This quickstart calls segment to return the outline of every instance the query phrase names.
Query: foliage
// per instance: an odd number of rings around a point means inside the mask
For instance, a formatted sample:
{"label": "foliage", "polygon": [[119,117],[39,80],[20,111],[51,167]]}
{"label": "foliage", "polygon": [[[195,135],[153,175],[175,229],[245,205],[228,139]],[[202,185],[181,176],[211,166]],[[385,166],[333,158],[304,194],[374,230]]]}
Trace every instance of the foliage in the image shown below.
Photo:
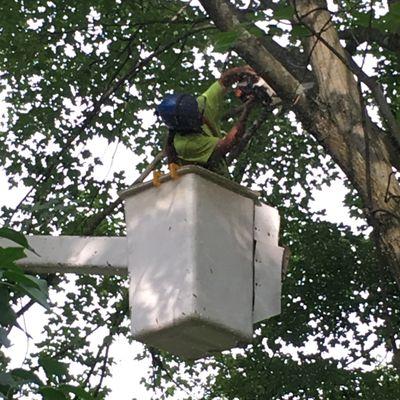
{"label": "foliage", "polygon": [[[243,63],[232,49],[239,32],[219,32],[199,7],[185,1],[135,1],[113,0],[85,1],[3,0],[0,5],[0,74],[7,111],[0,126],[0,160],[11,188],[23,184],[29,189],[17,208],[3,206],[1,220],[26,234],[85,234],[92,218],[115,201],[115,193],[127,186],[126,172],[116,170],[111,177],[99,172],[104,162],[96,147],[99,142],[128,149],[133,163],[125,168],[141,171],[161,149],[166,133],[157,120],[149,128],[142,119],[144,111],[151,112],[165,93],[176,90],[200,94],[227,67]],[[252,346],[192,364],[185,364],[167,354],[150,349],[138,357],[152,357],[153,367],[143,384],[156,391],[155,398],[181,396],[189,398],[198,390],[204,398],[253,399],[344,399],[353,398],[394,399],[400,397],[398,371],[384,360],[398,338],[400,301],[398,291],[374,250],[365,220],[360,231],[351,230],[348,226],[326,222],[323,211],[313,210],[313,193],[340,178],[350,188],[345,202],[355,217],[362,216],[360,197],[316,141],[299,127],[294,116],[285,108],[262,123],[257,133],[231,168],[235,181],[260,189],[264,201],[278,208],[282,217],[282,244],[290,247],[292,256],[283,287],[282,314],[259,325]],[[18,327],[19,301],[25,295],[47,307],[45,280],[49,283],[51,297],[63,292],[62,299],[52,306],[38,353],[29,355],[26,369],[9,370],[7,358],[0,356],[0,392],[9,397],[20,395],[48,399],[105,398],[109,391],[105,383],[111,367],[110,347],[119,335],[129,336],[127,282],[121,277],[69,276],[34,277],[23,273],[15,264],[28,248],[24,236],[3,228],[0,235],[16,241],[20,246],[0,250],[0,344],[7,346],[11,326]],[[384,47],[392,35],[398,35],[398,3],[387,13],[385,1],[341,1],[331,16],[353,57],[376,59],[375,70],[393,112],[399,116],[399,49]],[[252,1],[248,2],[235,1],[243,16],[242,26],[250,29],[262,40],[282,40],[288,52],[296,52],[309,32],[293,22],[294,7],[287,2]],[[106,216],[89,235],[123,235],[124,231],[122,210],[118,208]],[[366,29],[372,33],[364,40],[354,41]],[[364,96],[372,108],[375,103],[367,91]],[[386,42],[378,43],[379,33],[385,35]],[[235,99],[228,97],[228,107]]]}
{"label": "foliage", "polygon": [[47,286],[46,281],[24,273],[22,269],[16,264],[16,261],[25,257],[25,249],[33,250],[29,246],[27,241],[23,235],[9,228],[0,228],[0,237],[5,238],[19,245],[19,247],[8,247],[6,248],[0,247],[0,294],[2,309],[2,313],[0,317],[0,345],[8,347],[10,344],[7,328],[17,326],[21,329],[18,325],[17,320],[17,316],[11,306],[21,300],[24,296],[28,296],[35,302],[39,303],[44,307],[48,308],[47,297]]}
{"label": "foliage", "polygon": [[[10,332],[13,327],[23,330],[18,322],[21,312],[16,313],[13,306],[21,302],[24,298],[29,297],[28,306],[37,303],[49,310],[47,283],[46,280],[37,278],[24,272],[15,262],[25,257],[25,250],[35,252],[29,245],[25,236],[14,230],[4,227],[0,231],[0,237],[10,240],[20,247],[0,247],[0,305],[2,312],[0,316],[0,347],[8,347],[12,345],[8,337]],[[40,393],[43,399],[68,399],[67,394],[72,393],[83,399],[94,399],[83,388],[67,384],[60,384],[60,379],[68,374],[66,365],[57,360],[41,354],[38,366],[30,369],[18,368],[7,370],[7,360],[0,351],[0,365],[2,369],[0,376],[0,397],[9,399],[22,390],[32,393]],[[37,373],[40,365],[48,379],[47,384],[40,379]]]}

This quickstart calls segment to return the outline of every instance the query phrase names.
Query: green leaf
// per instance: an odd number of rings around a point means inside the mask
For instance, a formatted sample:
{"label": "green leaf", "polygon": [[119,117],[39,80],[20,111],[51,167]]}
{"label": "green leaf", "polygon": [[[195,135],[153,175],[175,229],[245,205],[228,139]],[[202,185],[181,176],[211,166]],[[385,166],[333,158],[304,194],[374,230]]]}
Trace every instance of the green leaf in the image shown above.
{"label": "green leaf", "polygon": [[281,20],[285,19],[286,20],[290,20],[293,16],[295,12],[295,11],[294,7],[283,4],[280,4],[275,10],[273,15],[277,20]]}
{"label": "green leaf", "polygon": [[48,387],[42,387],[38,390],[44,400],[68,400],[68,399],[61,390],[51,387],[46,386]]}
{"label": "green leaf", "polygon": [[369,27],[372,21],[370,12],[366,13],[359,12],[355,11],[354,14],[353,14],[358,24],[359,25],[365,27]]}
{"label": "green leaf", "polygon": [[5,386],[11,386],[11,387],[15,386],[16,382],[15,381],[10,373],[1,372],[0,375],[0,385]]}
{"label": "green leaf", "polygon": [[65,364],[56,360],[49,356],[43,355],[41,355],[39,359],[39,363],[42,367],[49,378],[53,376],[61,377],[63,376],[67,376],[68,374],[68,366]]}
{"label": "green leaf", "polygon": [[256,26],[253,25],[249,26],[248,29],[247,29],[249,33],[258,38],[263,37],[265,33],[260,29]]}
{"label": "green leaf", "polygon": [[12,241],[31,251],[37,255],[38,255],[35,251],[29,244],[26,238],[22,233],[6,227],[2,227],[4,228],[0,228],[0,237],[2,237]]}
{"label": "green leaf", "polygon": [[41,286],[38,284],[39,279],[29,275],[22,273],[24,272],[18,271],[8,270],[4,272],[4,274],[5,278],[19,285],[27,287],[32,287],[41,290]]}
{"label": "green leaf", "polygon": [[6,287],[2,287],[0,284],[0,305],[4,304],[8,304],[10,301],[10,295],[9,291]]}
{"label": "green leaf", "polygon": [[389,14],[385,16],[385,25],[386,27],[390,32],[395,34],[399,32],[400,30],[400,16],[393,14],[389,13]]}
{"label": "green leaf", "polygon": [[232,47],[239,36],[241,34],[237,31],[230,31],[226,32],[220,32],[214,35],[214,49],[216,52],[220,52],[222,53],[227,51]]}
{"label": "green leaf", "polygon": [[275,36],[280,36],[284,33],[283,29],[279,27],[276,25],[270,25],[269,28],[269,34],[272,36],[277,35]]}
{"label": "green leaf", "polygon": [[72,393],[76,395],[78,399],[87,400],[93,400],[94,398],[91,394],[87,392],[81,387],[64,384],[59,386],[61,390],[65,393]]}
{"label": "green leaf", "polygon": [[25,257],[25,252],[23,248],[19,247],[15,247],[1,248],[0,246],[0,267],[3,268],[7,268],[20,269],[20,268],[13,265],[16,261]]}
{"label": "green leaf", "polygon": [[21,285],[22,286],[18,286],[18,289],[30,297],[44,307],[44,308],[49,309],[50,307],[47,300],[48,298],[48,294],[41,289],[38,289],[34,287],[32,287]]}
{"label": "green leaf", "polygon": [[0,229],[0,237],[2,237],[10,240],[20,245],[25,248],[29,248],[29,245],[27,240],[25,236],[21,233],[9,228],[5,227],[1,228]]}
{"label": "green leaf", "polygon": [[15,313],[7,301],[6,303],[0,301],[1,312],[0,315],[0,325],[5,326],[7,326],[15,321],[16,317]]}
{"label": "green leaf", "polygon": [[81,156],[85,159],[89,158],[92,155],[90,151],[88,150],[84,150],[83,152],[82,150]]}
{"label": "green leaf", "polygon": [[167,388],[165,393],[170,396],[174,395],[175,391],[176,390],[174,386],[171,386]]}
{"label": "green leaf", "polygon": [[10,347],[11,343],[7,336],[7,332],[4,328],[0,327],[0,346]]}
{"label": "green leaf", "polygon": [[310,35],[310,31],[305,26],[301,25],[294,25],[292,29],[292,35],[297,38],[302,38],[311,36]]}
{"label": "green leaf", "polygon": [[[49,305],[47,301],[48,295],[47,283],[43,280],[24,273],[20,267],[12,264],[11,259],[18,255],[18,251],[23,251],[23,248],[13,248],[1,249],[0,247],[0,257],[4,256],[11,264],[7,264],[7,269],[2,273],[3,277],[14,284],[16,290],[27,295],[36,301],[44,307],[48,309]],[[0,292],[0,299],[6,294],[5,289]],[[17,249],[17,253],[12,252]],[[9,302],[4,299],[4,303]]]}
{"label": "green leaf", "polygon": [[44,385],[44,384],[34,372],[20,368],[17,368],[11,371],[12,375],[18,383],[20,385],[23,383],[34,383],[40,386]]}
{"label": "green leaf", "polygon": [[398,2],[394,2],[389,6],[390,10],[389,15],[390,15],[395,18],[400,22],[400,3]]}

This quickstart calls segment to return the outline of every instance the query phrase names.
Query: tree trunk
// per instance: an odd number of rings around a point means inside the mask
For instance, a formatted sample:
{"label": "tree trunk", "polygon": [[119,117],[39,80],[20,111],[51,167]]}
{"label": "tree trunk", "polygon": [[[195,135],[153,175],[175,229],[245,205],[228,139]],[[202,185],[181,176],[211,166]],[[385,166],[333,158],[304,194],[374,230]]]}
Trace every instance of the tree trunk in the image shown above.
{"label": "tree trunk", "polygon": [[337,32],[333,24],[325,0],[304,0],[292,1],[295,7],[297,23],[301,23],[310,30],[310,36],[303,45],[312,67],[315,90],[306,92],[301,84],[267,48],[240,24],[233,7],[224,0],[200,0],[204,8],[219,29],[225,31],[233,30],[241,32],[234,48],[266,81],[296,114],[304,129],[312,134],[341,168],[357,190],[364,203],[364,212],[373,229],[373,236],[400,289],[400,215],[399,211],[400,187],[398,182],[392,174],[394,165],[393,156],[396,152],[387,136],[369,119],[358,83],[347,61],[347,55],[339,40]]}

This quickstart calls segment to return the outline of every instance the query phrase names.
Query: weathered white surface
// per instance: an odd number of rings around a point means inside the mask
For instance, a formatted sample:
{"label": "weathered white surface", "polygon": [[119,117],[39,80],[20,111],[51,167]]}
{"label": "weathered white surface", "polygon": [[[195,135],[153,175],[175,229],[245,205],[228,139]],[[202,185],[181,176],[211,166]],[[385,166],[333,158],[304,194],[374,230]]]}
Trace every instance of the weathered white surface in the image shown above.
{"label": "weathered white surface", "polygon": [[279,214],[277,210],[264,204],[255,207],[254,235],[255,243],[254,266],[254,306],[253,317],[254,323],[264,320],[280,313],[281,309],[281,274],[282,266],[283,248],[278,247],[280,220]]}
{"label": "weathered white surface", "polygon": [[174,181],[169,181],[156,188],[149,186],[144,190],[134,193],[125,199],[125,205],[129,254],[129,271],[131,278],[130,301],[132,311],[132,329],[135,339],[189,359],[195,359],[215,351],[231,348],[241,341],[249,341],[252,336],[253,252],[253,219],[254,205],[252,200],[207,180],[196,174],[187,174]]}
{"label": "weathered white surface", "polygon": [[281,313],[281,268],[283,252],[283,248],[263,242],[257,240],[255,248],[254,273],[254,304],[253,319],[254,323],[261,321]]}
{"label": "weathered white surface", "polygon": [[278,245],[280,224],[280,219],[278,211],[274,208],[265,204],[255,206],[254,240],[266,242],[272,244]]}
{"label": "weathered white surface", "polygon": [[[32,272],[41,273],[53,273],[57,272],[64,273],[86,273],[107,275],[112,274],[116,274],[123,275],[127,274],[127,241],[125,237],[103,237],[51,236],[27,236],[28,244],[40,255],[38,256],[28,250],[26,251],[27,257],[18,261],[19,265]],[[0,239],[0,246],[17,246],[14,242],[4,239]]]}

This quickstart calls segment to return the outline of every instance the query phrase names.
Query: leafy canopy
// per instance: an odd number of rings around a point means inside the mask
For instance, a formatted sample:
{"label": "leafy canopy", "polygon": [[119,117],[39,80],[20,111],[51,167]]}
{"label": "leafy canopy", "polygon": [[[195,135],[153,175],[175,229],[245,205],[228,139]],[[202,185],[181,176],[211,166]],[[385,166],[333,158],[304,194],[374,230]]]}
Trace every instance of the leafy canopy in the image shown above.
{"label": "leafy canopy", "polygon": [[[115,201],[115,193],[127,185],[126,171],[114,170],[112,176],[100,179],[98,171],[105,162],[95,143],[117,144],[132,155],[125,169],[142,171],[163,146],[166,132],[157,120],[149,128],[141,119],[152,112],[164,94],[176,90],[201,94],[225,68],[243,63],[231,49],[237,37],[237,32],[220,33],[199,6],[185,1],[134,1],[112,0],[86,1],[3,0],[0,5],[0,78],[7,110],[1,121],[0,160],[11,189],[23,183],[26,195],[17,207],[2,206],[1,219],[4,224],[30,234],[82,234],[93,217]],[[388,272],[383,274],[369,237],[363,231],[355,232],[346,226],[325,221],[323,211],[315,212],[312,207],[313,193],[341,176],[331,159],[325,156],[320,146],[298,126],[289,109],[260,123],[257,133],[231,168],[235,181],[260,189],[264,201],[278,208],[283,219],[282,244],[290,247],[292,255],[284,281],[281,314],[259,325],[252,346],[191,365],[181,363],[169,355],[149,348],[140,357],[152,357],[153,368],[144,384],[156,391],[155,398],[169,398],[178,390],[182,393],[201,392],[204,398],[276,399],[346,399],[350,398],[391,399],[400,397],[398,371],[385,363],[385,353],[398,338],[400,305],[397,291]],[[63,291],[66,300],[52,306],[37,353],[29,356],[23,369],[9,369],[7,358],[0,352],[0,393],[11,398],[22,393],[47,399],[104,398],[109,390],[103,383],[113,364],[109,347],[121,335],[129,336],[127,282],[120,277],[60,276],[36,277],[24,274],[15,264],[28,246],[22,236],[4,228],[0,234],[17,241],[20,246],[0,250],[0,317],[0,345],[9,346],[8,329],[18,326],[21,299],[26,304],[34,300],[47,307],[46,280],[50,286],[50,296]],[[375,68],[394,112],[399,115],[398,49],[383,46],[399,29],[400,2],[393,4],[389,14],[385,2],[346,0],[333,10],[332,18],[353,56],[373,58]],[[307,32],[300,26],[292,26],[293,8],[285,2],[251,1],[247,10],[245,2],[234,1],[246,18],[243,23],[262,40],[283,41],[288,52],[297,52]],[[120,235],[125,232],[122,211],[118,206],[96,225],[90,235]],[[360,217],[360,201],[352,187],[345,181],[349,191],[345,201],[353,216]],[[95,349],[90,345],[95,332],[102,332]],[[205,380],[200,378],[206,370],[211,371]],[[256,120],[262,110],[257,110],[252,117]],[[235,102],[227,98],[228,107]]]}

